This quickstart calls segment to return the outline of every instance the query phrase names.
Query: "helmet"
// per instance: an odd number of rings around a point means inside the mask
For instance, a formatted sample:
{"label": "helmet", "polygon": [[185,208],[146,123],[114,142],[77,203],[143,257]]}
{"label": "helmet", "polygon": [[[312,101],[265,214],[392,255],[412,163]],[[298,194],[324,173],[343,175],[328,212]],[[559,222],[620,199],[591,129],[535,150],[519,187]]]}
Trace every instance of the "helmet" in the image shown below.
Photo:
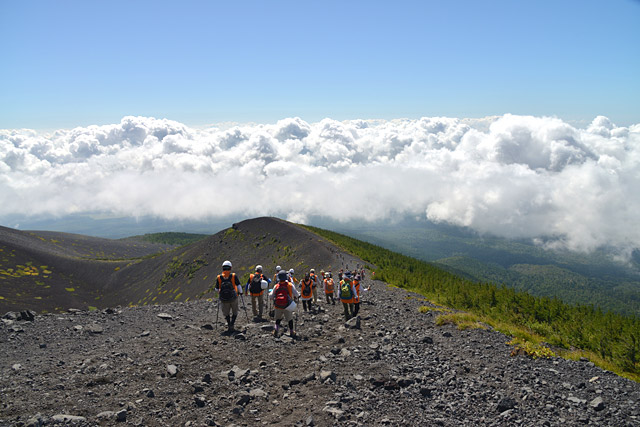
{"label": "helmet", "polygon": [[289,271],[289,272],[292,276],[294,274],[294,270],[292,267]]}
{"label": "helmet", "polygon": [[278,272],[278,276],[277,276],[279,281],[287,281],[288,277],[287,273],[285,270],[281,270]]}
{"label": "helmet", "polygon": [[329,278],[330,276],[330,274],[331,273],[327,272],[324,274],[325,278]]}
{"label": "helmet", "polygon": [[222,265],[223,269],[228,268],[226,269],[231,269],[232,267],[232,263],[230,261],[226,260],[227,261],[224,261]]}
{"label": "helmet", "polygon": [[277,267],[276,265],[276,271],[279,272],[280,272],[281,269],[282,271],[282,267],[278,265]]}
{"label": "helmet", "polygon": [[256,271],[258,272],[262,272],[262,267],[261,265],[257,265],[256,267]]}
{"label": "helmet", "polygon": [[310,273],[315,273],[315,269],[311,268],[313,269],[310,269]]}

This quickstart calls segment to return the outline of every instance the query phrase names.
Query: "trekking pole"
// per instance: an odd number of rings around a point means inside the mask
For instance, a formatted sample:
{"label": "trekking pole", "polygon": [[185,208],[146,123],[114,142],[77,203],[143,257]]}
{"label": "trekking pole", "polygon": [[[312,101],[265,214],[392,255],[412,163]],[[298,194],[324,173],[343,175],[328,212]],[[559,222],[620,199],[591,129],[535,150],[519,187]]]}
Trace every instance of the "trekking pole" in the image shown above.
{"label": "trekking pole", "polygon": [[218,321],[219,309],[220,304],[220,300],[218,298],[217,302],[216,306],[217,306],[216,312],[216,316],[215,329],[217,330]]}
{"label": "trekking pole", "polygon": [[241,294],[241,299],[242,303],[245,313],[247,320],[248,324],[250,321],[248,317],[248,314],[244,300],[244,294]]}

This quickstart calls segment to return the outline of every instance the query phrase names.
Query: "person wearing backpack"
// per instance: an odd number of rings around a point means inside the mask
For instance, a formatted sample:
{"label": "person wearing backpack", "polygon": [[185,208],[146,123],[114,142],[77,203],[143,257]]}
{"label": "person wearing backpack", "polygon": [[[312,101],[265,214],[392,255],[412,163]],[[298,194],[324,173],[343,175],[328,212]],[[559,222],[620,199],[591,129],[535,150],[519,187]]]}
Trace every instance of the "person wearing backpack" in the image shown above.
{"label": "person wearing backpack", "polygon": [[282,269],[282,267],[278,265],[279,266],[276,266],[275,274],[274,274],[272,282],[274,285],[278,283],[278,274]]}
{"label": "person wearing backpack", "polygon": [[297,300],[300,296],[294,285],[289,280],[287,271],[282,270],[277,276],[278,282],[274,287],[271,296],[275,311],[275,322],[274,335],[277,339],[279,335],[280,325],[283,318],[288,322],[290,335],[293,339],[296,336],[293,321],[293,312],[287,309],[291,303]]}
{"label": "person wearing backpack", "polygon": [[354,296],[357,292],[353,286],[350,273],[344,273],[343,278],[340,282],[340,299],[343,305],[345,320],[349,320],[350,318],[354,316]]}
{"label": "person wearing backpack", "polygon": [[361,275],[356,274],[353,281],[353,286],[355,291],[354,298],[354,311],[353,316],[358,315],[360,307],[362,293],[370,290],[370,287],[364,288],[361,284]]}
{"label": "person wearing backpack", "polygon": [[246,286],[250,295],[251,295],[252,309],[254,320],[261,321],[262,319],[264,307],[264,296],[263,281],[267,282],[267,289],[268,287],[269,280],[263,273],[262,265],[257,265],[256,268],[255,273],[251,274]]}
{"label": "person wearing backpack", "polygon": [[288,273],[288,279],[294,286],[299,282],[297,278],[295,277],[295,273],[293,268],[291,268]]}
{"label": "person wearing backpack", "polygon": [[317,290],[319,282],[315,272],[315,269],[310,269],[310,273],[309,274],[312,281],[312,282],[313,304],[318,305],[317,296],[318,291]]}
{"label": "person wearing backpack", "polygon": [[304,311],[312,311],[313,287],[313,282],[311,278],[309,273],[305,275],[304,279],[300,281],[301,287],[301,295],[300,299],[302,300],[303,306]]}
{"label": "person wearing backpack", "polygon": [[332,305],[335,305],[334,293],[335,289],[334,282],[329,271],[324,274],[325,278],[323,282],[324,292],[326,297],[327,303],[328,304],[331,302]]}
{"label": "person wearing backpack", "polygon": [[217,276],[216,281],[215,289],[218,293],[223,315],[227,322],[229,332],[234,331],[234,324],[237,317],[238,309],[238,295],[242,295],[242,287],[236,273],[231,272],[232,266],[231,262],[227,260],[222,265],[223,270],[221,274]]}

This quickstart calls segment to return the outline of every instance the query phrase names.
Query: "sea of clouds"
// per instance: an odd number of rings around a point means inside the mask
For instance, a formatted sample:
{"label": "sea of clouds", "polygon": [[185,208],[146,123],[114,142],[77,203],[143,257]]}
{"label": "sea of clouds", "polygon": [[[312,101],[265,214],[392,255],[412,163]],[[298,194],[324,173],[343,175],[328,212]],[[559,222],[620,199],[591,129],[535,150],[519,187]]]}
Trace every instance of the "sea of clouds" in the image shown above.
{"label": "sea of clouds", "polygon": [[304,223],[311,216],[323,216],[337,220],[378,220],[410,215],[461,226],[504,237],[530,238],[552,247],[584,251],[607,247],[625,259],[640,242],[640,124],[620,128],[605,117],[598,117],[585,129],[579,129],[557,118],[507,115],[483,119],[423,118],[416,120],[367,120],[306,122],[298,118],[284,119],[275,124],[196,129],[171,120],[127,116],[118,124],[61,130],[47,134],[29,130],[0,130],[0,218],[9,215],[66,215],[87,212],[106,212],[124,216],[149,216],[172,220],[201,220],[239,215],[246,217],[273,215]]}

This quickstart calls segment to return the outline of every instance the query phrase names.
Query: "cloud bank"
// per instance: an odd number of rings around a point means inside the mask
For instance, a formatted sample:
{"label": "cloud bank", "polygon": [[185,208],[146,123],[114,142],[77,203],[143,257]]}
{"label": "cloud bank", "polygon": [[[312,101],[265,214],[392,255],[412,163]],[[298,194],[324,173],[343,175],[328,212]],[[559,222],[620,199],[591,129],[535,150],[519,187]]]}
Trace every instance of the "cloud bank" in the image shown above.
{"label": "cloud bank", "polygon": [[202,220],[235,215],[246,217],[273,215],[300,222],[317,215],[339,220],[376,220],[413,215],[510,238],[532,238],[549,246],[585,251],[606,247],[625,257],[640,245],[640,124],[619,128],[604,117],[598,117],[585,129],[578,129],[557,118],[507,115],[483,119],[427,118],[416,120],[367,120],[306,122],[298,118],[284,119],[273,125],[251,125],[229,128],[194,129],[174,121],[143,117],[124,117],[119,124],[85,127],[42,134],[29,130],[0,130],[0,218],[9,215],[65,215],[86,212],[106,212],[126,216],[153,216],[170,220]]}

